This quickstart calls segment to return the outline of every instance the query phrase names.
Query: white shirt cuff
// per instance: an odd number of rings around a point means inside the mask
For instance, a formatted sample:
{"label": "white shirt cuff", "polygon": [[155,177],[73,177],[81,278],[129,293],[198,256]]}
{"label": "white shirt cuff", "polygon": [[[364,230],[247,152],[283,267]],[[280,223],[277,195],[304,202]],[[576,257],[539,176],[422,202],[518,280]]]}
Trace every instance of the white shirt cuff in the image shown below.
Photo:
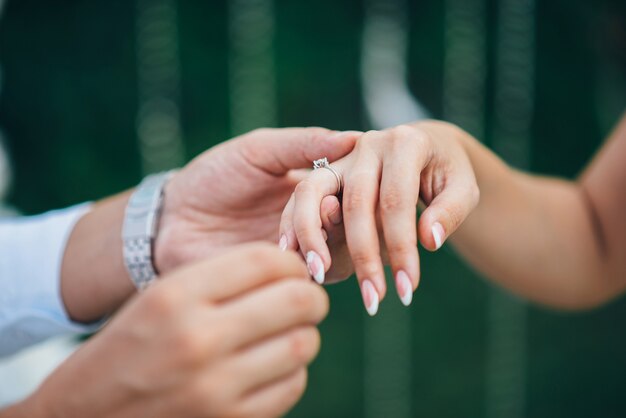
{"label": "white shirt cuff", "polygon": [[59,335],[88,333],[97,330],[103,323],[84,324],[73,322],[68,316],[61,296],[60,285],[61,266],[67,241],[76,223],[90,208],[89,203],[65,209],[51,212],[39,216],[16,218],[0,221],[0,356],[6,355],[50,337]]}

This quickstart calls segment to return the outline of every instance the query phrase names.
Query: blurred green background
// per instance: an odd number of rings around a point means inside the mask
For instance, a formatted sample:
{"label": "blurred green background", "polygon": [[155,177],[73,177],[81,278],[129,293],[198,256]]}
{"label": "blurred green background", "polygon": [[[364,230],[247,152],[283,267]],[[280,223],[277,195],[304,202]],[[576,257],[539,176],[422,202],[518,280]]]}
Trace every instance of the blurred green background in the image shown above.
{"label": "blurred green background", "polygon": [[[0,124],[13,165],[14,181],[8,202],[27,215],[100,198],[137,184],[143,175],[136,125],[139,103],[137,51],[137,14],[150,1],[60,1],[8,0],[0,24],[0,62],[2,69]],[[531,168],[535,171],[573,178],[583,168],[626,106],[626,1],[553,0],[536,3],[534,13],[534,106],[530,136]],[[410,309],[399,316],[409,322],[397,329],[409,332],[410,361],[407,365],[409,404],[401,408],[407,416],[450,417],[485,417],[490,407],[486,396],[489,328],[487,306],[491,287],[465,266],[448,247],[437,254],[422,253],[423,278]],[[273,34],[271,57],[276,96],[277,126],[321,125],[337,129],[369,129],[360,78],[361,39],[365,9],[361,0],[273,1]],[[558,313],[531,306],[526,311],[522,405],[525,417],[626,417],[626,300],[621,300],[594,312],[575,314]],[[178,101],[185,160],[235,134],[232,124],[229,18],[233,5],[246,2],[221,0],[197,1],[174,1],[179,79]],[[381,306],[379,318],[369,319],[364,315],[357,287],[353,281],[330,287],[331,313],[322,327],[323,349],[311,368],[309,389],[290,417],[356,417],[368,415],[365,385],[374,372],[367,370],[366,332],[400,308],[392,291]],[[426,0],[406,2],[406,17],[408,24],[408,83],[413,94],[436,117],[443,117],[446,5],[454,2]],[[484,1],[486,64],[484,142],[492,143],[497,31],[499,1]],[[385,345],[385,321],[376,333]],[[389,359],[391,380],[398,364]],[[385,416],[397,416],[394,405]]]}

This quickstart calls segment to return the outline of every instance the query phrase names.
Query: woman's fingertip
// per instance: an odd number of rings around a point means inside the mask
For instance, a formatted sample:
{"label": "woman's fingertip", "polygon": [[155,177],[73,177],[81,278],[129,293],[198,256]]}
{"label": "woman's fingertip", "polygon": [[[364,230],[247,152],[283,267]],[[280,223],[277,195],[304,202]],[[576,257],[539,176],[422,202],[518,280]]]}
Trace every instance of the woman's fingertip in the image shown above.
{"label": "woman's fingertip", "polygon": [[362,282],[361,287],[362,296],[366,310],[370,316],[376,315],[379,305],[379,296],[373,284],[370,280],[367,279]]}
{"label": "woman's fingertip", "polygon": [[313,251],[309,251],[306,255],[306,263],[310,274],[319,285],[323,284],[325,279],[325,270],[323,262],[321,258],[317,253]]}
{"label": "woman's fingertip", "polygon": [[282,251],[286,251],[286,250],[288,246],[288,240],[285,234],[281,234],[278,245],[279,245],[279,247]]}
{"label": "woman's fingertip", "polygon": [[438,250],[443,244],[445,237],[445,232],[442,225],[438,222],[436,222],[432,225],[431,230],[432,235],[435,243],[435,250]]}
{"label": "woman's fingertip", "polygon": [[407,273],[401,270],[396,273],[396,286],[399,297],[401,301],[404,305],[408,307],[412,302],[413,290],[412,283]]}

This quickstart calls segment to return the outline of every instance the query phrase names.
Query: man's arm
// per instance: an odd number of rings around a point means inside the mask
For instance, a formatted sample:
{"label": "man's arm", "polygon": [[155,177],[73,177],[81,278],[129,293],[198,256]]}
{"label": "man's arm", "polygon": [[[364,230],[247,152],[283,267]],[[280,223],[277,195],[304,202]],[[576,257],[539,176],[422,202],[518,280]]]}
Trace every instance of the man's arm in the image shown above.
{"label": "man's arm", "polygon": [[581,309],[596,306],[615,297],[626,289],[626,212],[626,116],[611,136],[607,143],[577,182],[530,175],[511,169],[487,149],[468,135],[463,134],[459,136],[473,164],[481,193],[480,203],[452,239],[453,244],[472,265],[499,284],[521,295],[541,303],[565,309]]}
{"label": "man's arm", "polygon": [[[203,258],[216,255],[234,245],[261,240],[276,242],[280,212],[291,194],[297,181],[291,177],[292,170],[309,167],[312,161],[323,156],[333,159],[338,159],[352,150],[359,132],[338,132],[320,128],[286,128],[282,129],[260,129],[221,144],[201,154],[174,176],[165,186],[163,209],[153,250],[156,268],[164,274],[181,265]],[[134,292],[134,287],[124,266],[121,234],[124,215],[130,191],[97,203],[76,225],[68,241],[63,262],[61,284],[64,303],[71,318],[76,321],[87,322],[97,320],[114,311]]]}
{"label": "man's arm", "polygon": [[75,226],[67,242],[61,270],[61,292],[65,307],[71,319],[77,322],[89,323],[97,320],[119,308],[128,297],[134,293],[135,288],[124,266],[122,243],[122,227],[125,210],[131,192],[126,192],[96,203],[91,211],[82,217]]}
{"label": "man's arm", "polygon": [[99,334],[89,340],[53,372],[32,395],[16,405],[0,411],[0,418],[90,417],[101,418],[148,416],[155,418],[178,417],[183,418],[228,416],[249,417],[282,416],[298,401],[306,387],[307,366],[318,353],[320,342],[316,326],[328,313],[328,299],[323,289],[309,280],[305,266],[296,254],[284,252],[267,243],[242,246],[210,259],[194,263],[169,274],[125,305]]}

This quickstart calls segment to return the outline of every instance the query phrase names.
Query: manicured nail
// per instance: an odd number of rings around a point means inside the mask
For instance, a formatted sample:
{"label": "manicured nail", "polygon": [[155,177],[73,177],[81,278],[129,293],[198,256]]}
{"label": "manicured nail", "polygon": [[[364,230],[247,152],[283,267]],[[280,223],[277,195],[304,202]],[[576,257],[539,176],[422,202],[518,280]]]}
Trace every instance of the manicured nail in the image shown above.
{"label": "manicured nail", "polygon": [[372,282],[366,279],[362,282],[361,287],[362,295],[365,306],[367,311],[370,316],[373,316],[377,313],[379,304],[379,297],[377,292]]}
{"label": "manicured nail", "polygon": [[287,248],[288,243],[287,238],[285,234],[283,234],[280,236],[279,243],[279,248],[283,251],[285,251]]}
{"label": "manicured nail", "polygon": [[432,233],[434,241],[435,241],[436,249],[437,250],[442,246],[443,242],[443,238],[445,234],[444,230],[441,224],[437,222],[435,222],[432,227]]}
{"label": "manicured nail", "polygon": [[320,257],[317,253],[313,251],[309,251],[306,256],[306,260],[309,272],[314,279],[318,284],[323,284],[325,276],[324,265]]}
{"label": "manicured nail", "polygon": [[401,301],[405,306],[409,306],[411,304],[413,293],[412,284],[410,279],[408,275],[403,271],[401,270],[396,273],[396,287]]}

